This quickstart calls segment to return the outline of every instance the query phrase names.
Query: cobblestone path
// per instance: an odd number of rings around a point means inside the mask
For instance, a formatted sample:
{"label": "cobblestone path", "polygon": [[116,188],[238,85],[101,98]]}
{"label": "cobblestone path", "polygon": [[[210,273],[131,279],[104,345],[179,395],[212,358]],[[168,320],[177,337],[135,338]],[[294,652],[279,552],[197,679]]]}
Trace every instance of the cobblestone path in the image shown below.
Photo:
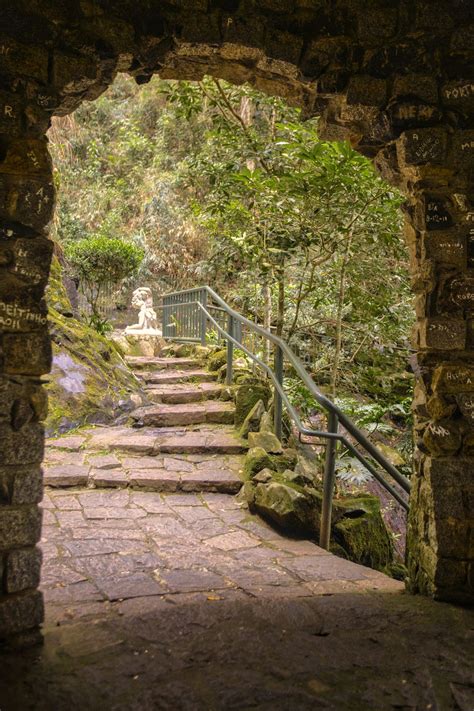
{"label": "cobblestone path", "polygon": [[289,539],[280,535],[257,517],[240,508],[234,497],[217,494],[162,494],[147,492],[75,489],[70,491],[50,490],[44,498],[44,522],[42,546],[44,557],[42,583],[46,603],[63,606],[72,603],[121,600],[146,596],[165,596],[194,592],[202,592],[218,598],[236,590],[249,597],[302,597],[339,591],[402,590],[402,584],[380,573],[329,554],[309,541]]}
{"label": "cobblestone path", "polygon": [[[264,711],[433,709],[471,711],[473,704],[472,616],[468,611],[404,595],[402,583],[328,553],[309,541],[286,538],[240,505],[235,493],[241,486],[239,472],[245,447],[228,422],[230,407],[206,406],[222,388],[193,362],[166,363],[149,373],[150,360],[138,359],[133,366],[140,368],[157,402],[137,415],[144,428],[98,427],[49,441],[45,469],[42,588],[46,603],[43,648],[0,657],[0,711],[98,711],[234,711],[256,709]],[[172,409],[180,424],[167,425]]]}

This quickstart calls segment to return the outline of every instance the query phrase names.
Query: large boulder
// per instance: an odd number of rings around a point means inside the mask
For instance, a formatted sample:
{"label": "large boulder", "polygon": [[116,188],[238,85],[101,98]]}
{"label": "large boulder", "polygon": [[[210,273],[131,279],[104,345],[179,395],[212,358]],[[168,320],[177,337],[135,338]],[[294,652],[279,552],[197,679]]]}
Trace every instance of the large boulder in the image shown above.
{"label": "large boulder", "polygon": [[304,534],[309,532],[314,533],[318,527],[318,512],[312,501],[303,490],[296,486],[292,486],[273,480],[268,483],[258,483],[255,488],[252,505],[261,515],[285,529],[294,533]]}

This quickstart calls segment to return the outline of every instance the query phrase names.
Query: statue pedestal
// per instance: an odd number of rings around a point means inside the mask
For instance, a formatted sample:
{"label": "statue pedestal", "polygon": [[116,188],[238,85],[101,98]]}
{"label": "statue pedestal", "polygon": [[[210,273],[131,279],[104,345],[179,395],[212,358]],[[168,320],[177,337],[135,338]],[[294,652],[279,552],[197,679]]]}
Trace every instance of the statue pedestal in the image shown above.
{"label": "statue pedestal", "polygon": [[115,331],[111,336],[114,341],[118,343],[126,355],[145,356],[150,357],[159,356],[166,343],[162,336],[161,332],[157,329],[142,329],[144,330]]}

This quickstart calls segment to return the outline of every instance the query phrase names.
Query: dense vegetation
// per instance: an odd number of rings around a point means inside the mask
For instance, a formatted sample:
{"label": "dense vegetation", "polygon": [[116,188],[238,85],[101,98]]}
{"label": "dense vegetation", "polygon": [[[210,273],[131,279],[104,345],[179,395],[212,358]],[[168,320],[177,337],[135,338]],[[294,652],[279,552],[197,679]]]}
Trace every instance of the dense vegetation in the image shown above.
{"label": "dense vegetation", "polygon": [[[145,255],[135,280],[150,285],[157,292],[209,283],[244,314],[271,327],[288,339],[309,365],[318,383],[343,400],[365,425],[389,428],[386,416],[407,418],[411,379],[405,370],[412,313],[403,244],[400,235],[400,196],[375,175],[370,163],[346,145],[319,141],[316,120],[302,122],[298,111],[247,86],[234,87],[210,78],[198,83],[153,81],[141,89],[123,75],[96,103],[83,105],[73,116],[55,120],[49,136],[60,190],[54,238],[72,254],[77,240],[117,238],[141,248]],[[295,399],[311,408],[305,392],[289,381]]]}

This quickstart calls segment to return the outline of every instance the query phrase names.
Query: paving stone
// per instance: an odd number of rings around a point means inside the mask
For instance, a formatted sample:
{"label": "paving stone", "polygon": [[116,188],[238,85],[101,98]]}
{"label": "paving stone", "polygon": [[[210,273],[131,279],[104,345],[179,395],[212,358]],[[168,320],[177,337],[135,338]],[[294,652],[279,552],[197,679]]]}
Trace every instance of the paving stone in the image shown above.
{"label": "paving stone", "polygon": [[148,384],[161,385],[187,382],[191,381],[210,382],[215,381],[215,375],[203,369],[199,369],[179,370],[177,369],[172,371],[156,372],[141,372],[140,374],[143,380]]}
{"label": "paving stone", "polygon": [[45,492],[43,496],[43,498],[40,505],[42,509],[53,509],[55,508],[55,504],[53,499],[49,496],[49,494]]}
{"label": "paving stone", "polygon": [[182,383],[166,384],[159,386],[147,386],[147,394],[150,399],[155,402],[172,403],[186,403],[197,402],[206,399],[219,398],[223,390],[223,385],[211,382],[203,382],[199,383]]}
{"label": "paving stone", "polygon": [[188,522],[188,524],[196,538],[203,540],[219,535],[225,534],[230,530],[228,525],[217,518],[211,519],[205,518],[192,522]]}
{"label": "paving stone", "polygon": [[83,525],[85,521],[82,510],[77,510],[63,511],[57,510],[55,513],[58,522],[61,527],[75,526],[79,525]]}
{"label": "paving stone", "polygon": [[87,485],[90,467],[86,466],[72,465],[63,465],[44,467],[44,484],[53,487],[78,487]]}
{"label": "paving stone", "polygon": [[124,457],[122,460],[122,467],[127,470],[147,469],[151,469],[156,468],[161,469],[165,467],[163,457],[157,456],[137,456],[133,457]]}
{"label": "paving stone", "polygon": [[135,410],[130,414],[132,418],[144,426],[175,426],[204,423],[233,424],[235,408],[232,403],[220,401],[211,401],[183,404],[159,404],[143,406]]}
{"label": "paving stone", "polygon": [[85,576],[72,569],[64,559],[52,559],[45,562],[42,567],[41,581],[43,586],[50,586],[58,584],[64,585],[71,584],[86,580]]}
{"label": "paving stone", "polygon": [[84,515],[87,520],[99,519],[127,519],[125,520],[142,518],[146,516],[146,512],[140,509],[135,509],[116,507],[104,507],[97,508],[84,508]]}
{"label": "paving stone", "polygon": [[168,506],[173,508],[183,506],[191,506],[202,507],[202,502],[201,498],[198,494],[194,493],[190,493],[188,494],[172,494],[164,496],[164,500]]}
{"label": "paving stone", "polygon": [[88,508],[97,508],[102,506],[123,507],[127,506],[130,502],[130,493],[127,491],[90,491],[78,493],[78,499],[81,505]]}
{"label": "paving stone", "polygon": [[129,482],[129,477],[127,472],[122,469],[107,469],[92,469],[90,473],[90,481],[94,483],[95,486],[100,487],[105,487],[118,488],[127,486]]}
{"label": "paving stone", "polygon": [[260,542],[250,535],[243,531],[237,531],[223,535],[214,537],[206,540],[205,543],[216,548],[229,551],[244,548],[249,548],[260,545]]}
{"label": "paving stone", "polygon": [[131,492],[131,501],[136,505],[140,507],[149,513],[165,513],[170,514],[171,512],[166,499],[164,501],[159,494],[153,493]]}
{"label": "paving stone", "polygon": [[162,514],[164,515],[151,515],[143,519],[138,520],[138,525],[144,530],[149,532],[150,536],[172,537],[176,539],[190,539],[192,536],[192,532],[174,516]]}
{"label": "paving stone", "polygon": [[178,516],[183,519],[188,523],[192,523],[206,519],[211,519],[211,520],[216,518],[216,514],[201,505],[202,506],[181,506],[177,507],[176,511]]}
{"label": "paving stone", "polygon": [[140,469],[136,471],[131,470],[129,476],[130,485],[133,487],[145,488],[153,491],[166,492],[170,492],[177,491],[180,485],[180,476],[175,472],[169,472],[164,469]]}
{"label": "paving stone", "polygon": [[165,370],[167,371],[175,369],[177,367],[183,370],[196,370],[200,364],[198,360],[184,357],[172,358],[174,357],[165,358],[142,356],[126,356],[126,361],[133,369],[142,370]]}
{"label": "paving stone", "polygon": [[236,501],[236,499],[228,495],[224,495],[216,493],[203,493],[202,498],[203,502],[210,508],[213,510],[234,510],[239,507],[239,502]]}
{"label": "paving stone", "polygon": [[86,437],[81,435],[71,435],[52,439],[48,439],[46,443],[48,448],[66,449],[68,450],[77,452],[83,447],[86,441]]}
{"label": "paving stone", "polygon": [[200,471],[193,473],[186,473],[181,475],[181,487],[183,491],[212,491],[231,494],[235,494],[239,492],[242,486],[242,481],[234,473],[223,470],[211,472]]}
{"label": "paving stone", "polygon": [[169,471],[182,472],[193,472],[195,469],[194,463],[190,462],[183,458],[176,458],[164,457],[163,462],[163,467]]}
{"label": "paving stone", "polygon": [[211,591],[217,589],[222,589],[228,587],[224,578],[212,572],[205,570],[188,568],[190,569],[180,569],[160,571],[159,579],[165,583],[169,592],[178,592]]}
{"label": "paving stone", "polygon": [[300,556],[282,561],[282,565],[291,572],[308,582],[314,581],[335,580],[339,579],[344,580],[362,580],[367,579],[365,572],[366,569],[351,562],[337,557],[333,555],[325,556]]}
{"label": "paving stone", "polygon": [[[66,541],[64,544],[65,548],[74,556],[86,556],[101,555],[114,552],[119,553],[124,553],[145,552],[147,548],[146,544],[139,541],[133,541],[121,539],[104,539],[98,538],[94,540],[84,540]],[[97,535],[100,536],[99,530]]]}
{"label": "paving stone", "polygon": [[97,585],[107,598],[112,601],[147,596],[160,595],[167,591],[167,586],[145,573],[134,573],[129,575],[113,578],[115,577],[97,578]]}
{"label": "paving stone", "polygon": [[73,495],[67,495],[65,496],[55,496],[54,499],[55,504],[58,509],[63,511],[68,510],[80,510],[81,506],[77,498]]}
{"label": "paving stone", "polygon": [[[132,540],[138,540],[145,541],[146,537],[144,532],[140,529],[134,528],[120,528],[117,526],[113,528],[106,528],[102,526],[101,529],[101,540],[113,539]],[[95,524],[87,527],[80,527],[73,529],[71,533],[72,539],[77,540],[97,539],[97,530]],[[118,523],[115,519],[113,523]]]}
{"label": "paving stone", "polygon": [[81,466],[86,464],[85,460],[86,458],[86,451],[81,451],[75,452],[67,450],[57,449],[47,447],[45,453],[45,457],[44,461],[47,466],[55,466],[62,465],[66,466],[73,465],[77,465]]}
{"label": "paving stone", "polygon": [[209,453],[232,454],[240,454],[246,450],[246,446],[237,436],[234,430],[229,428],[225,430],[216,429],[214,432],[206,429],[197,432],[193,431],[182,432],[175,435],[157,439],[157,444],[161,453]]}
{"label": "paving stone", "polygon": [[55,515],[53,511],[48,509],[44,509],[46,510],[43,510],[42,520],[43,526],[46,525],[55,525],[57,524],[57,520]]}
{"label": "paving stone", "polygon": [[121,464],[118,458],[113,454],[99,454],[95,455],[88,455],[88,462],[94,470],[99,469],[110,469],[114,470],[120,468]]}
{"label": "paving stone", "polygon": [[65,586],[51,587],[45,587],[43,590],[44,599],[46,604],[66,604],[70,602],[82,602],[103,600],[104,596],[92,583],[85,581]]}

